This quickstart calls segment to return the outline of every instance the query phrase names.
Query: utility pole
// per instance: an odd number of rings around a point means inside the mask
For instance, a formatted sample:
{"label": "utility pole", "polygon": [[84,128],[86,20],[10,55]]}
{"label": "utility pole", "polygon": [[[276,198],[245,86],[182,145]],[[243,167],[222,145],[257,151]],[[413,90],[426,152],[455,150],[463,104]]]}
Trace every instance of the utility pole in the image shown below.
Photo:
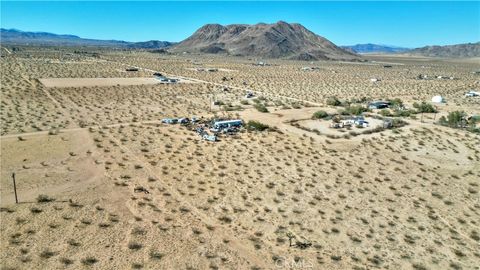
{"label": "utility pole", "polygon": [[12,174],[12,176],[14,189],[15,199],[15,200],[18,205],[18,200],[16,188],[15,173],[14,171]]}

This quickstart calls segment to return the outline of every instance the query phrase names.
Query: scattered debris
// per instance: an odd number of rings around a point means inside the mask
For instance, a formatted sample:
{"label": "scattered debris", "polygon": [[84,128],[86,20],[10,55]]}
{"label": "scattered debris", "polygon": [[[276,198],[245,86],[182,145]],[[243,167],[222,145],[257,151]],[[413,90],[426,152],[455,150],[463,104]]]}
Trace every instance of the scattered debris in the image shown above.
{"label": "scattered debris", "polygon": [[312,243],[308,242],[304,242],[296,241],[296,242],[294,246],[301,249],[306,249],[312,246]]}
{"label": "scattered debris", "polygon": [[138,186],[134,188],[134,191],[135,193],[142,192],[146,194],[147,194],[151,193],[145,188],[141,186]]}
{"label": "scattered debris", "polygon": [[254,94],[252,92],[248,91],[245,96],[245,98],[250,98],[254,97]]}
{"label": "scattered debris", "polygon": [[301,70],[303,71],[307,71],[320,70],[320,68],[318,67],[302,67]]}

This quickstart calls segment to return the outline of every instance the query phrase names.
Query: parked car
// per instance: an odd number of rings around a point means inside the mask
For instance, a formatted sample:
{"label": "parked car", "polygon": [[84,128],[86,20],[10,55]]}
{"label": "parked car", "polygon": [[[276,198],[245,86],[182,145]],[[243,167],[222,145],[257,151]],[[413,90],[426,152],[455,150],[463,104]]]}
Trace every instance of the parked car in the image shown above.
{"label": "parked car", "polygon": [[245,98],[250,98],[254,97],[254,94],[251,92],[247,92],[247,95],[246,93]]}
{"label": "parked car", "polygon": [[363,120],[357,120],[356,119],[355,124],[357,127],[361,127],[365,128],[369,126],[369,123],[367,121]]}
{"label": "parked car", "polygon": [[203,137],[203,139],[206,139],[204,140],[215,142],[217,139],[216,135],[211,135],[205,134],[201,137]]}
{"label": "parked car", "polygon": [[343,123],[336,123],[334,122],[330,124],[330,128],[342,128],[344,127]]}
{"label": "parked car", "polygon": [[166,119],[162,119],[162,123],[169,124],[176,124],[178,121],[178,119],[174,118],[164,118]]}
{"label": "parked car", "polygon": [[189,121],[189,119],[187,118],[180,118],[179,120],[178,118],[178,123],[183,124],[187,124]]}

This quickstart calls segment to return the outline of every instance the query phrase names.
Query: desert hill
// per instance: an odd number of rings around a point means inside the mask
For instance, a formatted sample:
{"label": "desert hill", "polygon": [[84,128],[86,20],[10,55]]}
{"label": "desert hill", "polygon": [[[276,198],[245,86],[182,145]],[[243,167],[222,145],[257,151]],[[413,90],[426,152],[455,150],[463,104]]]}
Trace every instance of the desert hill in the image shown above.
{"label": "desert hill", "polygon": [[410,50],[407,48],[399,47],[395,46],[383,45],[367,43],[368,44],[359,44],[348,46],[341,46],[342,48],[350,51],[356,53],[393,53],[404,52]]}
{"label": "desert hill", "polygon": [[2,28],[0,31],[0,35],[2,44],[29,45],[38,45],[61,46],[88,46],[111,47],[145,49],[155,49],[164,48],[170,46],[175,43],[170,42],[153,40],[144,42],[130,42],[118,40],[107,40],[87,39],[74,35],[61,35],[45,32],[28,32],[15,29],[6,29]]}
{"label": "desert hill", "polygon": [[235,24],[225,26],[217,24],[207,24],[196,31],[193,35],[176,45],[172,47],[172,51],[177,52],[223,53],[240,56],[252,56],[270,58],[283,58],[303,60],[326,60],[330,59],[339,60],[352,60],[359,59],[358,55],[347,51],[337,46],[328,40],[310,31],[301,25],[296,23],[288,23],[281,21],[273,24],[260,23],[255,25]]}
{"label": "desert hill", "polygon": [[471,43],[461,44],[442,46],[427,46],[415,49],[408,52],[409,54],[426,56],[431,57],[451,57],[455,58],[476,57],[480,57],[480,42],[475,43]]}

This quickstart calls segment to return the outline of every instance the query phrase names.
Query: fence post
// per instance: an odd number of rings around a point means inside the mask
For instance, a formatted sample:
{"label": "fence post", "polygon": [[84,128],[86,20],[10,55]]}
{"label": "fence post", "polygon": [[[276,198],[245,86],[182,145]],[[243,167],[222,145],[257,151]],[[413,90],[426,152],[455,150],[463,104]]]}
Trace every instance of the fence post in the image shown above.
{"label": "fence post", "polygon": [[15,173],[14,171],[12,174],[13,184],[15,197],[15,201],[18,205],[18,200],[16,188]]}

